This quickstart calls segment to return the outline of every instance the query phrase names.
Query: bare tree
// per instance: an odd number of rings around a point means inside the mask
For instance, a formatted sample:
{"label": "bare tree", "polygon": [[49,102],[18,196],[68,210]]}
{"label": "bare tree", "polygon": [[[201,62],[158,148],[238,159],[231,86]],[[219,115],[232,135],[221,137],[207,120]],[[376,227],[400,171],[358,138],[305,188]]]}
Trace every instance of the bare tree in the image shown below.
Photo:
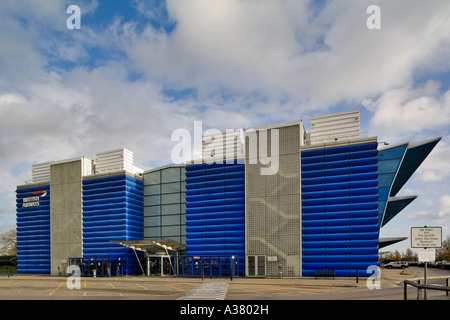
{"label": "bare tree", "polygon": [[3,254],[8,255],[12,255],[16,256],[17,254],[17,232],[15,228],[2,233],[0,233],[0,253]]}

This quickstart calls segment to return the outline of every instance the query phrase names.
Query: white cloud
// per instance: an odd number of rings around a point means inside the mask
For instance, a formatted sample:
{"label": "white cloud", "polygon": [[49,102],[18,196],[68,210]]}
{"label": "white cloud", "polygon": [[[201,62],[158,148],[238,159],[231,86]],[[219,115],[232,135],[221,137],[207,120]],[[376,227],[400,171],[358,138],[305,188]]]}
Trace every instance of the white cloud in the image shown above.
{"label": "white cloud", "polygon": [[436,219],[437,217],[437,215],[432,213],[428,211],[420,211],[408,215],[408,219],[410,220],[414,220],[431,219]]}
{"label": "white cloud", "polygon": [[437,174],[435,171],[428,170],[423,172],[422,177],[424,181],[440,181],[444,178],[442,176]]}
{"label": "white cloud", "polygon": [[450,195],[444,195],[440,197],[439,207],[439,211],[438,214],[439,218],[446,218],[450,217]]}
{"label": "white cloud", "polygon": [[[429,58],[444,60],[450,51],[443,43],[448,41],[450,33],[449,23],[445,13],[450,9],[450,2],[435,1],[424,7],[421,1],[382,3],[382,30],[373,31],[366,29],[367,7],[372,1],[330,1],[325,8],[314,15],[311,9],[314,5],[303,1],[240,1],[194,0],[180,2],[168,0],[167,7],[171,19],[176,22],[176,29],[170,34],[149,27],[142,33],[137,32],[133,25],[118,26],[119,39],[136,68],[143,71],[151,79],[160,79],[173,86],[198,88],[201,97],[205,98],[216,92],[245,95],[255,92],[262,92],[264,99],[280,106],[280,100],[290,100],[303,112],[314,109],[323,109],[342,101],[357,103],[369,97],[375,97],[382,94],[387,90],[394,90],[411,84],[414,72],[425,64],[429,65]],[[426,100],[411,101],[410,109],[434,104],[433,100]]]}
{"label": "white cloud", "polygon": [[427,209],[412,213],[413,214],[408,214],[408,220],[419,220],[423,219],[438,220],[442,222],[446,219],[450,218],[450,195],[440,195],[438,199],[434,201],[428,198],[427,205]]}
{"label": "white cloud", "polygon": [[418,176],[422,181],[441,182],[445,185],[450,177],[450,168],[449,164],[450,154],[450,146],[448,142],[448,137],[444,136],[441,141],[437,144],[430,154],[425,160],[422,164],[417,171]]}
{"label": "white cloud", "polygon": [[[307,119],[306,114],[341,103],[348,103],[353,106],[361,101],[373,114],[371,132],[391,134],[417,132],[449,125],[450,92],[441,92],[438,82],[429,81],[420,86],[412,82],[416,72],[449,72],[449,21],[450,1],[433,1],[381,2],[382,30],[371,31],[366,28],[367,8],[373,1],[331,1],[319,8],[312,2],[294,0],[288,1],[188,0],[167,2],[167,12],[176,26],[171,33],[132,22],[123,23],[117,19],[103,28],[82,23],[81,32],[67,32],[65,25],[67,17],[64,1],[50,1],[0,1],[0,116],[0,147],[2,157],[0,172],[9,172],[0,192],[9,192],[11,187],[22,182],[26,172],[15,175],[10,173],[19,160],[27,167],[32,163],[81,155],[94,156],[96,152],[124,146],[134,151],[137,165],[146,168],[167,163],[174,143],[170,141],[171,132],[179,127],[193,130],[193,120],[203,120],[203,130],[245,127],[295,119]],[[450,156],[448,145],[441,142],[430,156],[433,162],[423,164],[422,178],[428,181],[450,176],[447,160]],[[168,98],[160,92],[166,89],[193,88],[199,95],[176,101]],[[85,64],[94,59],[92,48],[113,54],[98,63]],[[158,19],[143,2],[136,2],[137,8],[150,19]],[[80,5],[87,14],[96,12],[97,1]],[[131,72],[143,73],[137,81],[128,81]],[[73,69],[63,70],[64,62],[73,62]]]}
{"label": "white cloud", "polygon": [[366,108],[374,112],[371,122],[371,131],[376,132],[381,132],[387,136],[392,135],[416,133],[425,130],[436,129],[440,127],[447,127],[450,123],[450,91],[443,93],[439,93],[439,85],[436,81],[429,80],[424,86],[416,88],[400,88],[389,90],[382,94],[379,98],[374,101],[367,100],[362,103]]}
{"label": "white cloud", "polygon": [[7,107],[11,105],[24,103],[26,100],[22,95],[18,94],[15,94],[9,93],[1,96],[0,97],[0,107],[2,106]]}

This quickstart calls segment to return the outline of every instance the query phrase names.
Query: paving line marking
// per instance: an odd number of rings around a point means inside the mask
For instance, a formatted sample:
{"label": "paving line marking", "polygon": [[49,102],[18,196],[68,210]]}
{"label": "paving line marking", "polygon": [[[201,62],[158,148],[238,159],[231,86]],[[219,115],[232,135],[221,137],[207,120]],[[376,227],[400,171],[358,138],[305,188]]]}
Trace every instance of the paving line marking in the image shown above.
{"label": "paving line marking", "polygon": [[136,285],[146,290],[151,290],[149,289],[144,286],[140,284],[138,284]]}
{"label": "paving line marking", "polygon": [[[146,294],[149,296],[162,297],[178,295],[178,293],[174,293],[176,294]],[[142,285],[137,283],[136,285],[148,291],[152,290]],[[179,289],[175,287],[171,287],[179,290],[181,290],[183,289]],[[168,286],[170,287],[170,285],[165,285]],[[186,290],[182,290],[184,291],[186,291]],[[121,296],[123,296],[122,293]]]}
{"label": "paving line marking", "polygon": [[218,282],[214,282],[212,283],[203,283],[198,285],[182,297],[181,297],[176,300],[224,300],[226,296],[228,288],[228,283]]}
{"label": "paving line marking", "polygon": [[56,288],[49,293],[49,296],[52,296],[64,283],[65,282],[61,282]]}
{"label": "paving line marking", "polygon": [[261,291],[257,291],[245,288],[239,288],[241,289],[236,289],[239,290],[246,291],[252,293],[261,294],[265,294],[266,292]]}
{"label": "paving line marking", "polygon": [[178,288],[178,287],[173,286],[166,284],[165,285],[165,286],[175,289],[179,291],[185,292],[188,290]]}
{"label": "paving line marking", "polygon": [[[114,289],[118,289],[111,283],[108,284]],[[123,297],[123,294],[119,292],[119,295]]]}

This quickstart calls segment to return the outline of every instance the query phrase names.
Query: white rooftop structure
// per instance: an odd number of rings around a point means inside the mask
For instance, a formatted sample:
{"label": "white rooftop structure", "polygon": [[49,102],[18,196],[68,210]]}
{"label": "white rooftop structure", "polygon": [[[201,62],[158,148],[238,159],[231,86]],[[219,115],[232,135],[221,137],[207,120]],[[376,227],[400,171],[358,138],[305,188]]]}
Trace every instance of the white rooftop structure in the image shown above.
{"label": "white rooftop structure", "polygon": [[310,144],[326,143],[345,140],[350,140],[354,138],[361,138],[360,125],[360,113],[359,109],[354,111],[351,111],[321,116],[313,117],[311,119],[311,123]]}
{"label": "white rooftop structure", "polygon": [[124,170],[134,174],[140,174],[144,172],[144,170],[135,166],[134,165],[133,154],[134,153],[124,148],[123,148],[102,152],[96,154],[96,159],[94,160],[84,157],[75,158],[63,160],[45,162],[32,165],[32,180],[26,183],[44,183],[50,181],[50,169],[51,165],[80,159],[83,160],[83,170],[82,175],[87,176],[100,173],[107,173]]}

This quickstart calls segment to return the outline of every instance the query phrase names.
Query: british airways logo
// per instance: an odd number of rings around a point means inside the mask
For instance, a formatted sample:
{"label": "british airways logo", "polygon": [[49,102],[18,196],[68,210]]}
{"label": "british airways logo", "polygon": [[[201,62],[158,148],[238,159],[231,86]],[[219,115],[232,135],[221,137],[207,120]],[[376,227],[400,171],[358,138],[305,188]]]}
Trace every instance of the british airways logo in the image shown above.
{"label": "british airways logo", "polygon": [[39,201],[41,197],[45,197],[47,195],[47,191],[37,191],[29,193],[33,195],[33,196],[25,198],[23,198],[23,203],[22,207],[31,207],[40,206]]}

